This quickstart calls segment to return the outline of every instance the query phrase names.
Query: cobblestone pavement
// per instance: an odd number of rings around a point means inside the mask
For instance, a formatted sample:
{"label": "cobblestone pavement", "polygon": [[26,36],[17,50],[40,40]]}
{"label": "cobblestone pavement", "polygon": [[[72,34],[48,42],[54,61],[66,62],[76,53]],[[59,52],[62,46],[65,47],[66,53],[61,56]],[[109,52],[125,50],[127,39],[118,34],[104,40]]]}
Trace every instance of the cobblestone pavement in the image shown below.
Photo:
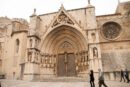
{"label": "cobblestone pavement", "polygon": [[[86,82],[87,81],[82,82],[84,81],[78,82],[69,82],[71,81],[65,82],[31,82],[27,81],[13,80],[0,80],[1,86],[2,87],[90,87],[90,85],[88,81]],[[108,87],[130,87],[130,83],[127,83],[115,81],[105,81]],[[96,82],[95,81],[96,87],[98,87],[98,83]]]}

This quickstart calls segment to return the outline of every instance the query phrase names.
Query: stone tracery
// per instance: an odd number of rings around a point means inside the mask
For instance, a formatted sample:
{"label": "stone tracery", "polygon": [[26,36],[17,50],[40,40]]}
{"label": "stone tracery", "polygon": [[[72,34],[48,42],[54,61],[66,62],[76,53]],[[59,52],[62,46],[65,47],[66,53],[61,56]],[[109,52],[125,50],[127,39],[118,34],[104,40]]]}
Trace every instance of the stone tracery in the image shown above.
{"label": "stone tracery", "polygon": [[119,36],[120,32],[121,32],[121,28],[120,25],[116,24],[118,23],[112,22],[107,22],[109,23],[105,23],[103,26],[103,30],[102,28],[103,36],[104,34],[105,38],[110,39],[114,39]]}
{"label": "stone tracery", "polygon": [[63,24],[66,23],[74,25],[72,24],[74,24],[72,20],[62,11],[58,17],[53,24],[53,26],[51,27],[53,27],[59,24]]}

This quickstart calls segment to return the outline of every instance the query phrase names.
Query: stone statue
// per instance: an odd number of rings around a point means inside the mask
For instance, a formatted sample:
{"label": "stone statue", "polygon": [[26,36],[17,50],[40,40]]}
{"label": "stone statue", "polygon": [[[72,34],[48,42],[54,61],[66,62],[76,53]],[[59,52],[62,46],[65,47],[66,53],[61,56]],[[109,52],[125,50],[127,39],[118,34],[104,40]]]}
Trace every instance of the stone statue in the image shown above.
{"label": "stone statue", "polygon": [[93,50],[93,57],[98,57],[98,51],[96,47],[94,47]]}

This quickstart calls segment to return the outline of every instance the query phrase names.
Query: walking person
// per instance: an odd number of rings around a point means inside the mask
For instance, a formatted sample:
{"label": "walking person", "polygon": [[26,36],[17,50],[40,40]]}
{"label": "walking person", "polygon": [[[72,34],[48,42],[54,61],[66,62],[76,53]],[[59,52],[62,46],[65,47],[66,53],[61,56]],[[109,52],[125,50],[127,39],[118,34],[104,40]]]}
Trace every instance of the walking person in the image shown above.
{"label": "walking person", "polygon": [[122,78],[123,79],[125,83],[125,73],[121,68],[120,75],[121,73],[121,78],[120,82],[122,82]]}
{"label": "walking person", "polygon": [[91,87],[95,87],[94,79],[95,81],[94,76],[93,70],[90,70],[90,83]]}
{"label": "walking person", "polygon": [[99,87],[102,87],[100,86],[104,85],[104,87],[108,87],[107,86],[104,81],[104,73],[100,70],[102,69],[98,69],[99,71]]}
{"label": "walking person", "polygon": [[129,82],[129,73],[127,69],[125,71],[125,77],[127,81],[128,84]]}

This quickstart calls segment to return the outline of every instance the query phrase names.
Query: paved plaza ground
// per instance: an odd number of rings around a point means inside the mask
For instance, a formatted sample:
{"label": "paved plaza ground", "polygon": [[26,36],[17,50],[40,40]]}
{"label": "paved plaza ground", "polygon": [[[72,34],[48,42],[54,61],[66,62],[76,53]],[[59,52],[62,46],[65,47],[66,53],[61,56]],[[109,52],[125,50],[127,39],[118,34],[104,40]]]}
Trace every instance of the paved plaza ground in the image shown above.
{"label": "paved plaza ground", "polygon": [[[45,81],[39,82],[41,81],[36,82],[32,81],[28,81],[14,80],[0,80],[1,84],[1,87],[90,87],[89,81]],[[130,87],[130,83],[126,83],[117,81],[105,81],[108,86],[109,87]],[[96,82],[95,81],[96,87],[98,87],[98,83]]]}

